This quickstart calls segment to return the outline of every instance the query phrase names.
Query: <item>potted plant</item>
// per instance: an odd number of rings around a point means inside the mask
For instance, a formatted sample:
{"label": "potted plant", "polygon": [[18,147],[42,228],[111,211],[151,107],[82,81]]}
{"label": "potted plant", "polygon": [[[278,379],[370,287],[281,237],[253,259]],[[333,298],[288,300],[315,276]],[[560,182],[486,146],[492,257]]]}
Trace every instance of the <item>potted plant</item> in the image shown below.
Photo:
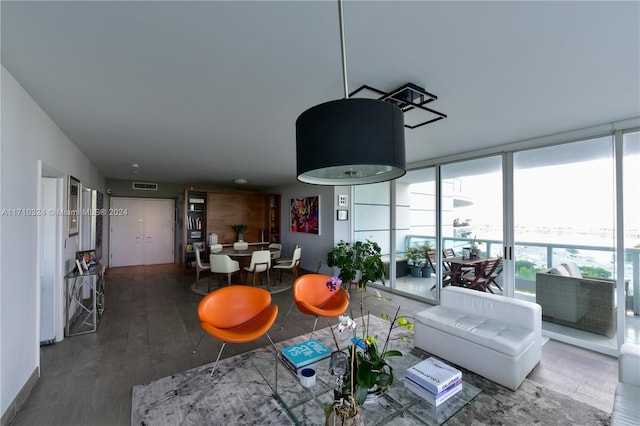
{"label": "potted plant", "polygon": [[423,267],[422,268],[422,276],[426,278],[430,278],[432,274],[432,267],[430,263],[428,260],[429,257],[428,252],[432,250],[432,248],[429,243],[430,242],[425,241],[425,242],[421,247],[423,258],[425,259],[425,263]]}
{"label": "potted plant", "polygon": [[[357,425],[364,425],[360,413],[360,406],[367,401],[373,401],[389,388],[394,380],[393,367],[387,362],[387,358],[402,356],[400,351],[389,348],[391,333],[394,328],[402,327],[413,331],[413,323],[399,315],[400,307],[398,307],[393,317],[385,313],[380,316],[389,321],[389,328],[385,340],[379,342],[368,330],[368,316],[365,312],[364,303],[366,297],[362,296],[360,302],[361,326],[349,316],[339,316],[340,322],[336,328],[337,332],[351,334],[350,344],[342,351],[333,327],[330,327],[337,349],[332,355],[330,370],[332,369],[334,353],[342,356],[338,358],[346,359],[346,370],[341,370],[334,393],[334,401],[325,405],[326,424]],[[341,279],[333,276],[327,283],[328,290],[333,292],[344,290]],[[390,300],[377,293],[371,297],[381,300]]]}
{"label": "potted plant", "polygon": [[244,240],[243,232],[248,228],[248,226],[244,224],[235,224],[231,226],[233,227],[232,228],[237,234],[237,241],[239,242],[243,242]]}
{"label": "potted plant", "polygon": [[422,268],[421,261],[423,257],[423,252],[420,246],[412,246],[407,249],[407,256],[411,263],[410,268],[410,272],[412,277],[422,277]]}
{"label": "potted plant", "polygon": [[354,243],[348,243],[344,241],[340,241],[327,255],[327,265],[331,267],[336,267],[340,269],[339,278],[345,283],[357,283],[359,288],[366,288],[367,282],[380,281],[385,284],[384,277],[385,269],[382,261],[381,250],[380,246],[375,242],[367,240],[364,242],[358,241]]}

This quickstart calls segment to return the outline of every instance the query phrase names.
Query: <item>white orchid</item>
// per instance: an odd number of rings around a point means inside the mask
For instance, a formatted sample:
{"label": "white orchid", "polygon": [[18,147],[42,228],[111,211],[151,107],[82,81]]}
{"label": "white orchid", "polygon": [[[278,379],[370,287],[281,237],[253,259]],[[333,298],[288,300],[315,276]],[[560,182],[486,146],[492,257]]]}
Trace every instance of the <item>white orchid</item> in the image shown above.
{"label": "white orchid", "polygon": [[355,330],[357,326],[356,322],[348,316],[339,315],[339,320],[340,322],[337,328],[338,332],[342,333],[345,330]]}

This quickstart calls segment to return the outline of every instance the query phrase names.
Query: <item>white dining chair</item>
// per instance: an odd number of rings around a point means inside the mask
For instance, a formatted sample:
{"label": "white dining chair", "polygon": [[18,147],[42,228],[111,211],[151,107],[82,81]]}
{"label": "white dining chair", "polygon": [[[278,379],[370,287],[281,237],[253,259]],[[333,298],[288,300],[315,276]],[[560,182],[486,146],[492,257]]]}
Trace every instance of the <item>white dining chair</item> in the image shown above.
{"label": "white dining chair", "polygon": [[269,272],[271,265],[271,258],[269,250],[260,250],[252,253],[249,267],[245,266],[244,269],[245,271],[252,274],[252,285],[255,285],[255,281],[256,275],[260,275],[262,283],[262,273],[266,271],[267,279],[267,285],[270,286],[270,277]]}
{"label": "white dining chair", "polygon": [[291,259],[289,262],[285,262],[279,263],[273,266],[274,271],[277,270],[279,274],[279,278],[277,282],[279,282],[282,280],[282,276],[283,270],[291,270],[294,280],[298,277],[299,273],[299,267],[301,256],[301,248],[297,247],[294,251]]}
{"label": "white dining chair", "polygon": [[210,271],[210,265],[211,264],[202,262],[199,249],[195,249],[194,254],[195,252],[196,264],[196,278],[195,285],[196,289],[198,287],[198,283],[200,279],[200,273],[204,271]]}
{"label": "white dining chair", "polygon": [[218,253],[223,250],[223,245],[221,244],[212,244],[210,247],[210,253]]}
{"label": "white dining chair", "polygon": [[233,245],[233,249],[236,250],[247,250],[248,248],[248,243],[246,242],[235,242]]}
{"label": "white dining chair", "polygon": [[[233,274],[240,272],[239,262],[231,259],[228,255],[220,254],[211,254],[210,259],[211,275],[217,275],[215,274],[225,275],[227,278],[227,283],[230,287],[231,283],[231,278]],[[209,287],[208,291],[211,291],[211,278],[209,281]]]}
{"label": "white dining chair", "polygon": [[278,243],[270,243],[268,247],[271,253],[271,256],[272,262],[277,261],[281,256],[281,252],[282,244]]}

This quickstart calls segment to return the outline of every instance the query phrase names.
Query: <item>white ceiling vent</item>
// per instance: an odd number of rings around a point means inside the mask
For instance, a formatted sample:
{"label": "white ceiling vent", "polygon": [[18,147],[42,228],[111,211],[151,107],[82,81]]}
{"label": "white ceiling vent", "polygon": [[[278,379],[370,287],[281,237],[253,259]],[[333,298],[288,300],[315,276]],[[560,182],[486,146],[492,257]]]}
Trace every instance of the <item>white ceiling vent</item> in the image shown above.
{"label": "white ceiling vent", "polygon": [[132,186],[134,190],[142,190],[157,191],[158,189],[158,184],[156,183],[135,182],[134,183],[133,181],[133,186]]}

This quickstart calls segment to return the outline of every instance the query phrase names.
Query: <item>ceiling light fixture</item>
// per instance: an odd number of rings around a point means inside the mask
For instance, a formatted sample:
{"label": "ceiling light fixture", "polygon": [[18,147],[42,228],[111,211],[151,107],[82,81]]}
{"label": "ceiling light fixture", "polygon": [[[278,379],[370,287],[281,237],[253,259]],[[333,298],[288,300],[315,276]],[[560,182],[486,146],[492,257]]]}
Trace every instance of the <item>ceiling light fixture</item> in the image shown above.
{"label": "ceiling light fixture", "polygon": [[236,184],[241,184],[239,185],[247,184],[248,182],[248,180],[243,178],[237,178],[232,181]]}
{"label": "ceiling light fixture", "polygon": [[344,87],[344,99],[331,101],[312,107],[301,114],[296,121],[296,142],[297,178],[300,182],[322,185],[345,185],[366,184],[387,181],[403,176],[406,172],[404,129],[404,119],[402,110],[392,103],[374,99],[350,99],[348,89],[342,0],[338,0],[343,79]]}

